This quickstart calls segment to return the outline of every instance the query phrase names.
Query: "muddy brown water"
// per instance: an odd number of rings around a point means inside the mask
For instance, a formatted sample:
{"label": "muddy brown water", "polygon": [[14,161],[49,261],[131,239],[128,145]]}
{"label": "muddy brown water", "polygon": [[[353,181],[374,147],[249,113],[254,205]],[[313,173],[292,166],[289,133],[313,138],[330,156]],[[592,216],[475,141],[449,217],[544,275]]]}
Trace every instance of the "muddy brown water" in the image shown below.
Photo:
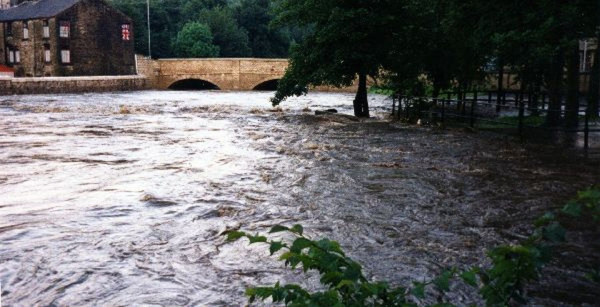
{"label": "muddy brown water", "polygon": [[[349,115],[353,95],[316,93],[284,103],[282,111],[269,108],[269,93],[199,92],[138,92],[51,96],[0,96],[0,276],[3,306],[244,306],[244,287],[284,282],[297,282],[315,290],[319,287],[314,274],[305,275],[284,269],[263,246],[248,246],[245,241],[226,245],[219,234],[228,229],[239,228],[254,232],[266,232],[273,224],[303,224],[309,236],[337,239],[350,256],[362,263],[369,278],[400,284],[430,278],[447,266],[487,265],[486,251],[501,243],[514,243],[531,231],[531,221],[548,210],[559,207],[578,190],[598,181],[598,164],[547,146],[521,145],[504,136],[450,129],[444,130],[390,123],[382,119],[391,102],[380,96],[370,97],[377,118],[358,122],[344,116],[316,116],[304,111],[334,108]],[[582,279],[587,267],[583,264],[597,261],[597,254],[578,247],[585,242],[599,248],[597,232],[577,231],[572,245],[558,251],[560,258],[546,269],[546,277],[529,289],[533,305],[597,306],[599,287]],[[460,304],[483,303],[459,285],[450,298]]]}

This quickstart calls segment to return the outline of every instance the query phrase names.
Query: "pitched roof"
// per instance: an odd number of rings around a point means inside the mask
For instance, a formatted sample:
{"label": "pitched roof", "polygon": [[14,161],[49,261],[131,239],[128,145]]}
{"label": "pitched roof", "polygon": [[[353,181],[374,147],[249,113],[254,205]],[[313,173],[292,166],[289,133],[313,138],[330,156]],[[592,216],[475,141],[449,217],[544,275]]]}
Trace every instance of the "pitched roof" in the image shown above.
{"label": "pitched roof", "polygon": [[3,10],[0,10],[0,21],[6,21],[23,20],[54,17],[82,0],[40,0],[35,2],[28,1],[23,3],[18,6]]}

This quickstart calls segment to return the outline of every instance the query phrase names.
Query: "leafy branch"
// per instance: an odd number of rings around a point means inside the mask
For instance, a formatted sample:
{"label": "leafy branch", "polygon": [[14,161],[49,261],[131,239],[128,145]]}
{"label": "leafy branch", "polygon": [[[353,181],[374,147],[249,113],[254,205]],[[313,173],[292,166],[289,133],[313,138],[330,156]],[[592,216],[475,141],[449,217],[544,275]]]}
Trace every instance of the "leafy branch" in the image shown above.
{"label": "leafy branch", "polygon": [[[531,236],[518,245],[502,245],[488,252],[492,265],[486,269],[475,266],[467,269],[450,268],[442,272],[430,281],[414,282],[408,287],[392,287],[386,282],[371,282],[364,276],[361,265],[347,256],[341,248],[338,242],[327,239],[313,240],[306,236],[301,225],[290,227],[276,225],[270,229],[269,234],[285,232],[291,235],[282,240],[270,240],[265,236],[238,231],[226,232],[228,243],[246,237],[251,244],[261,243],[269,245],[270,255],[279,254],[279,259],[293,269],[301,267],[303,271],[316,270],[319,274],[321,283],[325,290],[312,293],[296,284],[281,285],[278,281],[273,287],[253,287],[245,290],[250,301],[271,299],[276,303],[283,303],[288,306],[419,306],[430,301],[436,301],[432,306],[455,306],[443,300],[443,294],[450,291],[452,282],[461,282],[476,289],[488,306],[504,306],[527,303],[525,292],[526,285],[538,279],[544,266],[551,258],[552,247],[565,241],[567,230],[560,224],[559,220],[589,218],[595,223],[600,222],[600,186],[580,192],[577,198],[568,202],[566,206],[554,213],[547,213],[534,222],[535,229]],[[598,271],[593,271],[588,274],[589,280],[600,281]],[[427,297],[433,287],[440,295],[434,300]]]}

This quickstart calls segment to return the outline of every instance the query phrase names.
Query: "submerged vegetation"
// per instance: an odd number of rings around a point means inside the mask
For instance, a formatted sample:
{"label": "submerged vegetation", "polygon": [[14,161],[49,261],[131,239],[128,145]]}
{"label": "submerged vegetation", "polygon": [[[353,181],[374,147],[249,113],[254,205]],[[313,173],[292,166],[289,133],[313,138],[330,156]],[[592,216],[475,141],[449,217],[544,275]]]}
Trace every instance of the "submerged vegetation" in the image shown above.
{"label": "submerged vegetation", "polygon": [[[463,283],[479,293],[482,301],[488,306],[513,306],[527,303],[526,291],[528,284],[539,279],[543,272],[543,268],[552,258],[554,249],[559,249],[567,237],[567,225],[587,223],[595,227],[600,226],[600,187],[595,187],[578,193],[577,197],[555,212],[548,212],[534,222],[535,229],[531,235],[518,244],[499,246],[488,252],[490,266],[484,267],[448,268],[430,281],[415,281],[408,285],[394,286],[382,281],[371,281],[364,275],[361,265],[347,256],[337,242],[326,239],[314,240],[306,236],[301,225],[290,227],[278,225],[271,228],[270,234],[285,233],[274,240],[265,236],[236,230],[227,232],[227,241],[231,242],[246,237],[250,244],[262,243],[267,244],[271,255],[278,254],[280,260],[292,269],[300,268],[305,272],[313,270],[318,272],[324,290],[311,292],[299,285],[293,284],[282,285],[278,282],[272,286],[246,288],[246,294],[250,301],[272,299],[273,302],[282,303],[288,306],[455,306],[462,303],[452,301],[445,293],[450,292],[454,283]],[[591,267],[587,278],[595,282],[599,281],[599,267]]]}

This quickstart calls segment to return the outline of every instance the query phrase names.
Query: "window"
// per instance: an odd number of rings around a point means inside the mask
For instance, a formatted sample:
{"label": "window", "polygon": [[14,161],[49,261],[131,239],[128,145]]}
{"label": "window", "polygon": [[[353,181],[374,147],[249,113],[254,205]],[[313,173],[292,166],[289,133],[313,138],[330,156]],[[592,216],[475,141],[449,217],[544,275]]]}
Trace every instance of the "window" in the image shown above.
{"label": "window", "polygon": [[130,25],[128,24],[122,24],[122,40],[125,41],[130,41]]}
{"label": "window", "polygon": [[29,34],[28,23],[29,22],[25,21],[23,23],[23,39],[29,39]]}
{"label": "window", "polygon": [[50,36],[49,25],[48,20],[44,20],[43,23],[43,38],[49,38]]}
{"label": "window", "polygon": [[8,48],[7,46],[8,59],[8,63],[12,64],[15,63],[20,63],[21,59],[20,56],[20,52],[18,49],[14,49],[14,47],[9,46]]}
{"label": "window", "polygon": [[12,22],[8,22],[6,23],[5,24],[5,30],[6,36],[11,36],[12,34]]}
{"label": "window", "polygon": [[15,55],[13,50],[9,47],[7,49],[8,59],[8,63],[14,63],[15,59]]}
{"label": "window", "polygon": [[59,24],[60,25],[59,30],[59,36],[62,38],[69,38],[70,36],[70,22],[68,21],[60,21]]}
{"label": "window", "polygon": [[62,50],[61,51],[61,61],[63,64],[67,64],[71,63],[70,54],[70,50],[64,49]]}
{"label": "window", "polygon": [[51,61],[51,54],[50,47],[49,45],[45,45],[44,48],[44,60],[46,63],[50,63]]}

